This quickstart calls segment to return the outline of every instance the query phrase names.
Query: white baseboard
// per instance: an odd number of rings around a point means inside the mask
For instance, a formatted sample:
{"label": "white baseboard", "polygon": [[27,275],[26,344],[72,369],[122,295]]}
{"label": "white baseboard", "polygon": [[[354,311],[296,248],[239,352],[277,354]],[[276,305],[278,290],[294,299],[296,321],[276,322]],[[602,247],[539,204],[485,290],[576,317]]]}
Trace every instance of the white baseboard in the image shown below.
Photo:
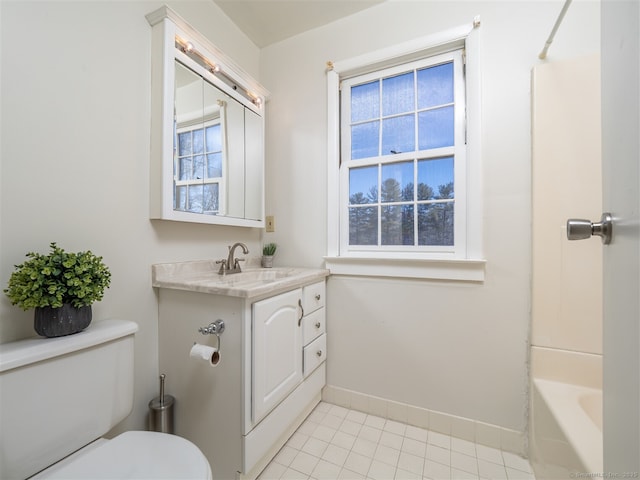
{"label": "white baseboard", "polygon": [[365,394],[326,384],[322,392],[322,400],[336,405],[393,420],[445,434],[468,441],[514,453],[526,457],[527,453],[527,439],[525,433],[478,421],[448,414]]}

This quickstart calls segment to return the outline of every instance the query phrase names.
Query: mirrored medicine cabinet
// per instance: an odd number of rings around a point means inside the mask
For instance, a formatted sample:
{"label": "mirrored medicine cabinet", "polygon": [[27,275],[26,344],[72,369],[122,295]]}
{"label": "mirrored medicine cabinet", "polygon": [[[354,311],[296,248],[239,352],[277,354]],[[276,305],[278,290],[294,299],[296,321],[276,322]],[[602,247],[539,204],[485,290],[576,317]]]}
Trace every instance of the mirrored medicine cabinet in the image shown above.
{"label": "mirrored medicine cabinet", "polygon": [[146,16],[152,27],[152,82],[151,171],[150,186],[151,218],[180,221],[251,227],[264,227],[264,107],[268,93],[265,89],[172,10],[166,6]]}

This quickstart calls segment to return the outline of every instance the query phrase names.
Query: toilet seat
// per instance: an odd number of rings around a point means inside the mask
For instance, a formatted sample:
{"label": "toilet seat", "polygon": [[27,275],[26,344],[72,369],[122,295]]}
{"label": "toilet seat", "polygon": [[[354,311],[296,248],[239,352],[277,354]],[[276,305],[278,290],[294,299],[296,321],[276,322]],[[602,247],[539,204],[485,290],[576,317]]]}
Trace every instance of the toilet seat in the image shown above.
{"label": "toilet seat", "polygon": [[40,479],[111,479],[196,479],[200,480],[212,478],[211,469],[207,460],[199,449],[194,444],[179,436],[156,432],[136,431],[127,431],[110,440],[103,441],[93,448],[88,448],[86,452],[82,450],[71,458],[44,471],[34,477]]}

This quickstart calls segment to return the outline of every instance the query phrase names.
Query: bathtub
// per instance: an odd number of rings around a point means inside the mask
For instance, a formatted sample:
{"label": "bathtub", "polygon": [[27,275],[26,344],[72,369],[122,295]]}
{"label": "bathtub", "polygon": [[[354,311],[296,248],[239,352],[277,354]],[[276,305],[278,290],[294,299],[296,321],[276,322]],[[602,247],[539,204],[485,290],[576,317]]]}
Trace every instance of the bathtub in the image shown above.
{"label": "bathtub", "polygon": [[[529,457],[537,479],[545,479],[576,478],[585,473],[598,473],[603,471],[602,408],[602,390],[596,382],[579,382],[571,383],[562,375],[546,375],[547,378],[533,378],[531,384],[531,400],[529,442]],[[563,366],[556,364],[554,371],[563,370]]]}

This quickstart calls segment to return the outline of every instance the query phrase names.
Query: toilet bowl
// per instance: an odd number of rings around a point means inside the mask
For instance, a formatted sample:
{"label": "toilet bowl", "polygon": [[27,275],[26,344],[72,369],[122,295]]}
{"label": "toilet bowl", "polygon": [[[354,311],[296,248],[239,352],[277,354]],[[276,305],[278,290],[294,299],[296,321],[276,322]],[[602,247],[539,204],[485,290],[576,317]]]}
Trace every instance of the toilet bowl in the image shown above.
{"label": "toilet bowl", "polygon": [[110,479],[179,479],[210,480],[212,476],[209,464],[200,450],[192,443],[183,438],[174,435],[156,432],[128,431],[110,440],[100,439],[72,455],[36,475],[32,479],[63,480]]}
{"label": "toilet bowl", "polygon": [[196,445],[178,436],[159,432],[127,431],[109,440],[101,437],[132,413],[134,392],[134,336],[138,329],[137,323],[123,320],[96,321],[83,332],[59,338],[34,338],[0,344],[0,480],[19,480],[31,477],[41,479],[181,479],[212,479],[211,468],[206,458]]}

